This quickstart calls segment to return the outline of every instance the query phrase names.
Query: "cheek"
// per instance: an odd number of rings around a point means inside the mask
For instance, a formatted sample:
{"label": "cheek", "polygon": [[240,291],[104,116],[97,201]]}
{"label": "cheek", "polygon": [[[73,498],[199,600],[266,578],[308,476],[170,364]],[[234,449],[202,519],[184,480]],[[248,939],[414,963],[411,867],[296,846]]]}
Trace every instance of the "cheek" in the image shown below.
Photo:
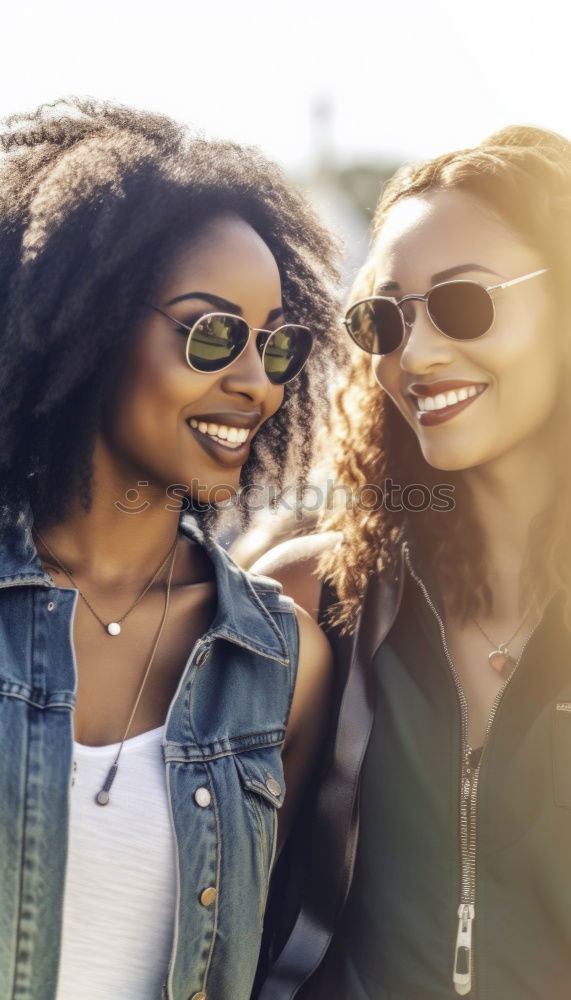
{"label": "cheek", "polygon": [[371,357],[371,368],[374,376],[379,385],[392,396],[391,387],[395,385],[396,373],[394,363],[394,356],[385,357],[373,355]]}
{"label": "cheek", "polygon": [[546,415],[554,407],[565,367],[565,354],[555,317],[548,315],[542,323],[531,324],[523,321],[508,335],[498,337],[482,347],[481,366],[489,371],[496,382],[499,394],[513,409],[513,415],[525,419],[526,414]]}
{"label": "cheek", "polygon": [[178,409],[190,406],[212,392],[220,381],[222,374],[218,372],[210,373],[197,372],[188,365],[185,358],[186,337],[178,334],[176,338],[172,338],[168,341],[155,339],[148,345],[135,372],[135,381],[138,388],[137,395],[151,407],[170,407],[173,413]]}
{"label": "cheek", "polygon": [[151,448],[157,440],[166,448],[181,421],[181,412],[208,392],[213,380],[207,376],[195,373],[173,352],[164,351],[160,354],[144,355],[134,358],[111,407],[111,417],[115,437],[133,447],[137,446]]}
{"label": "cheek", "polygon": [[416,426],[409,410],[402,396],[400,387],[401,375],[400,356],[402,352],[398,351],[393,354],[384,357],[372,356],[372,371],[376,380],[381,387],[390,397],[411,426]]}
{"label": "cheek", "polygon": [[281,407],[284,401],[285,395],[285,387],[278,385],[272,385],[268,392],[264,409],[265,410],[264,417],[267,419],[275,414]]}
{"label": "cheek", "polygon": [[498,422],[506,432],[509,427],[516,436],[527,436],[540,429],[553,414],[561,393],[562,379],[562,367],[553,356],[540,355],[514,360],[513,367],[498,376],[498,396],[501,413]]}

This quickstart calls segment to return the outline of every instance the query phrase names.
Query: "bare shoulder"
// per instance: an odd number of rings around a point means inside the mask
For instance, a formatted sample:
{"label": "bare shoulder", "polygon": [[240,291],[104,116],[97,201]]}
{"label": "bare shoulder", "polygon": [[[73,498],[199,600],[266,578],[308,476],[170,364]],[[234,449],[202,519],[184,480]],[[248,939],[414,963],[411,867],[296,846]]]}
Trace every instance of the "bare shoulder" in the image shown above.
{"label": "bare shoulder", "polygon": [[285,593],[293,598],[296,604],[307,612],[312,619],[317,620],[322,582],[318,573],[319,559],[324,552],[340,543],[341,535],[336,532],[324,532],[294,538],[281,543],[259,558],[251,568],[250,572],[262,574],[277,580],[282,586]]}
{"label": "bare shoulder", "polygon": [[300,738],[318,747],[319,720],[324,721],[327,711],[332,675],[333,660],[330,645],[324,633],[315,621],[303,608],[296,606],[296,611],[299,629],[299,655],[297,675],[288,728],[286,743],[286,751]]}
{"label": "bare shoulder", "polygon": [[329,644],[324,634],[312,617],[300,607],[296,606],[300,637],[298,669],[283,751],[283,759],[287,793],[284,805],[279,818],[280,842],[282,842],[295,814],[302,790],[322,746],[331,701],[333,660]]}

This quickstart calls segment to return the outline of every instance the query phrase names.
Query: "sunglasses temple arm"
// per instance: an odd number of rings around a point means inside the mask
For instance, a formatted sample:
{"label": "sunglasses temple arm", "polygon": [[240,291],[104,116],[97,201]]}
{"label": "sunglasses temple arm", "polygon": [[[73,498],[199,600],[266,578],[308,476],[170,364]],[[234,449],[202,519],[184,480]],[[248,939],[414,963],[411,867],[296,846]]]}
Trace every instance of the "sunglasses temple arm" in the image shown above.
{"label": "sunglasses temple arm", "polygon": [[489,287],[486,291],[490,292],[502,290],[546,273],[550,269],[546,268],[541,269],[520,277]]}

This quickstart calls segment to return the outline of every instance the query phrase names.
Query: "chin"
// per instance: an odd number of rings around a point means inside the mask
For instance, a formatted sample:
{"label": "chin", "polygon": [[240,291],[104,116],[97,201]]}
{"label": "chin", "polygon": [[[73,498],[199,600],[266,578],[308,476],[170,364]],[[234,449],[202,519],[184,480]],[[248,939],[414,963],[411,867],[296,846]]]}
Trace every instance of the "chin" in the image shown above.
{"label": "chin", "polygon": [[471,454],[469,449],[462,450],[456,449],[422,449],[424,460],[433,468],[441,471],[456,472],[461,472],[473,467],[484,463],[487,460],[480,455]]}
{"label": "chin", "polygon": [[198,471],[182,472],[176,477],[171,480],[171,485],[166,488],[168,495],[174,503],[186,500],[185,507],[194,502],[201,505],[218,502],[224,505],[229,495],[235,497],[240,485],[240,475],[222,474],[214,480]]}

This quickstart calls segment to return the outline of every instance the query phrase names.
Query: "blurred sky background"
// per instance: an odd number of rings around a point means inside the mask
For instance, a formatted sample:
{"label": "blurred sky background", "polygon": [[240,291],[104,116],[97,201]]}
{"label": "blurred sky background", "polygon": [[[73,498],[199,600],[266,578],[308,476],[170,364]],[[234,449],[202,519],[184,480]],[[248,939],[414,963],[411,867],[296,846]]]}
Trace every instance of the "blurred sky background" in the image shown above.
{"label": "blurred sky background", "polygon": [[571,135],[571,4],[565,0],[481,0],[467,4],[461,0],[379,0],[347,0],[343,3],[302,0],[284,2],[167,0],[83,4],[64,0],[4,5],[1,22],[4,41],[0,63],[0,117],[70,93],[112,99],[165,113],[197,127],[206,134],[257,144],[306,188],[348,243],[347,281],[366,251],[366,225],[382,179],[399,163],[472,143],[509,122],[537,124]]}

